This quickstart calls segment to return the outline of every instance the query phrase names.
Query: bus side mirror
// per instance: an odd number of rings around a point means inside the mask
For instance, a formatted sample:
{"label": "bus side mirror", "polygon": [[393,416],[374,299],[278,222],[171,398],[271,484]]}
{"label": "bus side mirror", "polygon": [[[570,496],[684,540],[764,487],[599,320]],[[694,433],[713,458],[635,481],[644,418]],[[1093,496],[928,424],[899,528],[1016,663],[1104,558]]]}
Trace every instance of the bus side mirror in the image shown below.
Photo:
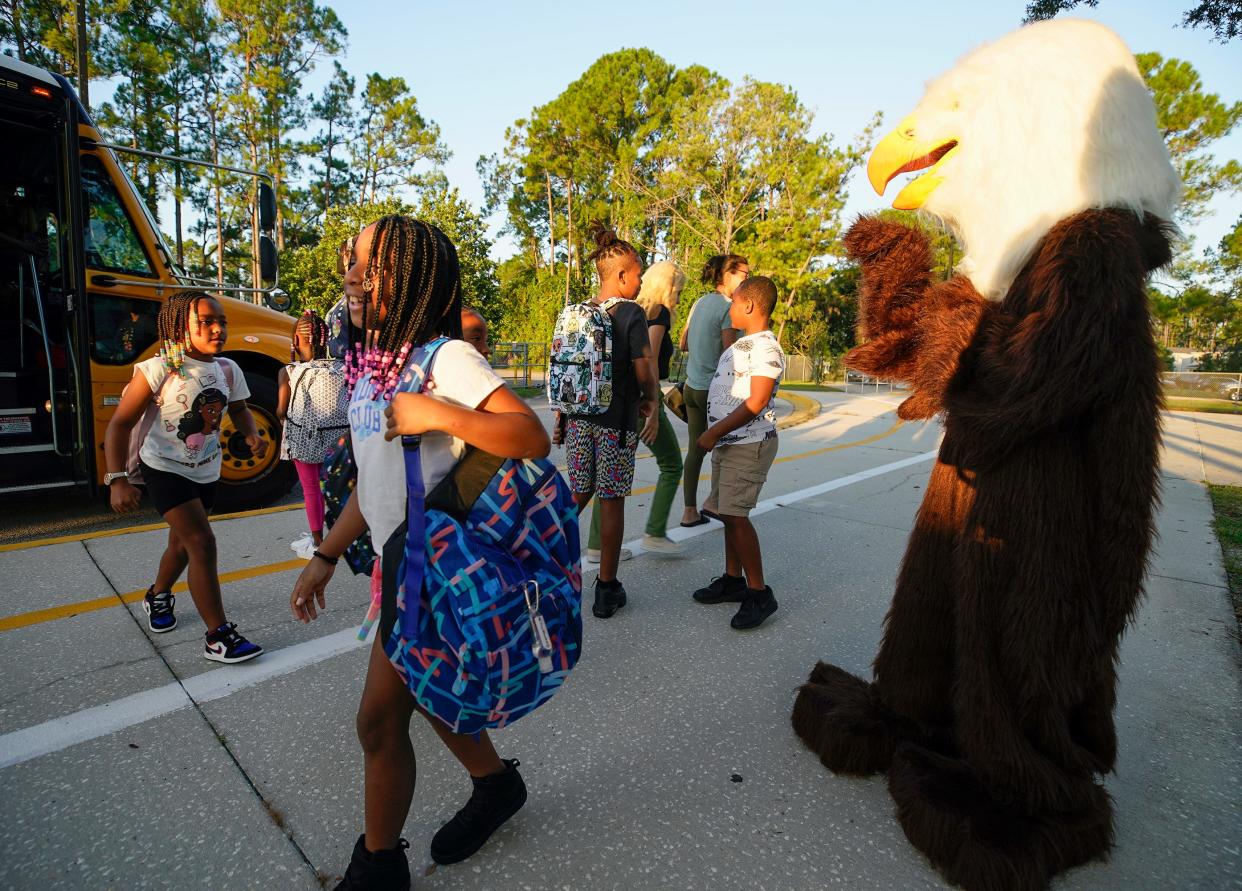
{"label": "bus side mirror", "polygon": [[276,198],[273,188],[265,182],[260,182],[258,194],[259,226],[260,230],[266,232],[271,231],[275,228],[277,212]]}
{"label": "bus side mirror", "polygon": [[271,237],[264,233],[259,236],[259,246],[260,274],[263,282],[271,282],[276,280],[278,275],[278,254],[276,246]]}
{"label": "bus side mirror", "polygon": [[282,313],[286,312],[290,309],[292,302],[290,295],[286,292],[280,289],[275,289],[265,295],[265,301],[269,308]]}

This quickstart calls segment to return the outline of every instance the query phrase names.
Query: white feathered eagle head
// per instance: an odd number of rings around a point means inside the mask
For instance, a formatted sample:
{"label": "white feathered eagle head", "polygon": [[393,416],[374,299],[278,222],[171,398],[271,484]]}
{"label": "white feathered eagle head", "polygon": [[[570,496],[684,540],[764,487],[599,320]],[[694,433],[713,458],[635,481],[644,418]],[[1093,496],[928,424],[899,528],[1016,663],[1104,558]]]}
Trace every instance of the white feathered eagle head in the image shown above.
{"label": "white feathered eagle head", "polygon": [[1124,208],[1170,220],[1182,188],[1156,123],[1154,105],[1128,48],[1112,30],[1091,21],[1067,19],[1028,25],[966,55],[954,68],[930,83],[918,107],[878,144],[868,162],[868,177],[879,194],[898,174],[926,170],[903,188],[892,205],[900,209],[920,209],[943,221],[963,244],[964,256],[958,268],[986,298],[1000,299],[1048,229],[1061,219],[1092,208]]}

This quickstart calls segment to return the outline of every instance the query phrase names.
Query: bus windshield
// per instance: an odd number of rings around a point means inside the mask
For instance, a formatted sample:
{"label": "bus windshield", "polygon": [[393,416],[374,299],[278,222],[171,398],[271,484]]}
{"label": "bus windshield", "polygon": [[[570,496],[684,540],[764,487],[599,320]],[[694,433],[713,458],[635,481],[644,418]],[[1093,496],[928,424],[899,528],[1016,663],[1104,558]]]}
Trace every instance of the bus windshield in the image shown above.
{"label": "bus windshield", "polygon": [[112,181],[99,158],[91,154],[82,154],[81,159],[82,186],[86,213],[84,244],[87,264],[92,268],[113,272],[154,278],[154,270]]}

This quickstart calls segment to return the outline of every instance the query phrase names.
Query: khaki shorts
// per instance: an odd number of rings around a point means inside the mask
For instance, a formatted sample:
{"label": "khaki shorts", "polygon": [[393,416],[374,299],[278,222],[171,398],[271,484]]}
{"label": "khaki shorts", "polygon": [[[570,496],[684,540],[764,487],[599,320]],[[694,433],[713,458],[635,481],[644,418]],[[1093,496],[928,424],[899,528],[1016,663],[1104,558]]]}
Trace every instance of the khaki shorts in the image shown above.
{"label": "khaki shorts", "polygon": [[716,446],[712,453],[712,470],[711,491],[703,507],[721,515],[746,517],[757,504],[759,495],[778,450],[778,439],[774,437],[760,442]]}

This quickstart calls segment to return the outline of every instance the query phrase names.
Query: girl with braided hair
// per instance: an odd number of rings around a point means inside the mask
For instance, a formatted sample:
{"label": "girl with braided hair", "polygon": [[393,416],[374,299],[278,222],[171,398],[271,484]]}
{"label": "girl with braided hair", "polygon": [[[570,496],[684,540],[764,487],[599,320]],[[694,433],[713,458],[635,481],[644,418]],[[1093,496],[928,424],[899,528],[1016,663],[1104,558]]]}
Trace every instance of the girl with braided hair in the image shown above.
{"label": "girl with braided hair", "polygon": [[[367,327],[366,316],[366,303],[362,294],[352,297],[342,296],[325,315],[328,331],[328,353],[330,357],[344,359],[350,352],[361,349],[363,345],[363,336]],[[343,277],[352,262],[356,237],[351,237],[340,244],[337,253],[337,273]]]}
{"label": "girl with braided hair", "polygon": [[[546,431],[529,407],[508,390],[473,346],[457,338],[440,345],[421,393],[392,392],[413,349],[439,336],[461,338],[460,275],[455,247],[436,226],[402,216],[388,216],[365,228],[355,241],[352,262],[345,274],[345,294],[368,298],[367,318],[377,326],[367,331],[368,349],[353,372],[356,377],[350,404],[350,431],[358,472],[356,490],[292,590],[291,609],[303,623],[316,618],[337,561],[348,545],[369,528],[377,552],[384,553],[387,545],[405,544],[406,490],[402,436],[419,436],[424,490],[430,493],[472,445],[508,459],[543,457],[551,450]],[[386,631],[402,621],[404,598],[390,601],[386,590],[380,627],[371,654],[356,726],[364,755],[365,832],[356,842],[349,867],[338,889],[408,889],[409,869],[401,834],[415,788],[415,761],[408,722],[420,707],[383,647]],[[462,735],[423,712],[437,735],[468,773],[474,786],[470,801],[432,838],[431,857],[439,864],[455,863],[472,855],[527,799],[517,760],[500,760],[488,734]]]}
{"label": "girl with braided hair", "polygon": [[291,363],[279,370],[277,414],[284,424],[280,458],[293,461],[302,488],[309,527],[309,537],[294,543],[294,550],[308,559],[310,552],[322,542],[325,513],[324,499],[319,483],[320,469],[327,451],[347,428],[347,399],[344,370],[341,361],[328,358],[329,327],[320,316],[308,309],[295,324],[291,349]]}
{"label": "girl with braided hair", "polygon": [[[221,302],[200,291],[187,291],[171,295],[158,314],[159,355],[136,364],[134,376],[125,389],[105,434],[106,482],[114,511],[125,512],[137,508],[141,494],[130,477],[135,470],[155,507],[169,525],[169,538],[155,578],[143,601],[150,631],[161,634],[177,627],[171,588],[188,566],[188,586],[195,605],[207,628],[204,657],[224,664],[242,662],[260,655],[263,648],[245,639],[225,617],[218,576],[216,542],[208,519],[221,470],[220,423],[225,409],[252,451],[261,458],[268,448],[245,401],[250,394],[244,376],[235,362],[221,355],[227,339],[227,320]],[[137,468],[127,467],[131,433],[153,404],[157,410],[139,450]]]}

